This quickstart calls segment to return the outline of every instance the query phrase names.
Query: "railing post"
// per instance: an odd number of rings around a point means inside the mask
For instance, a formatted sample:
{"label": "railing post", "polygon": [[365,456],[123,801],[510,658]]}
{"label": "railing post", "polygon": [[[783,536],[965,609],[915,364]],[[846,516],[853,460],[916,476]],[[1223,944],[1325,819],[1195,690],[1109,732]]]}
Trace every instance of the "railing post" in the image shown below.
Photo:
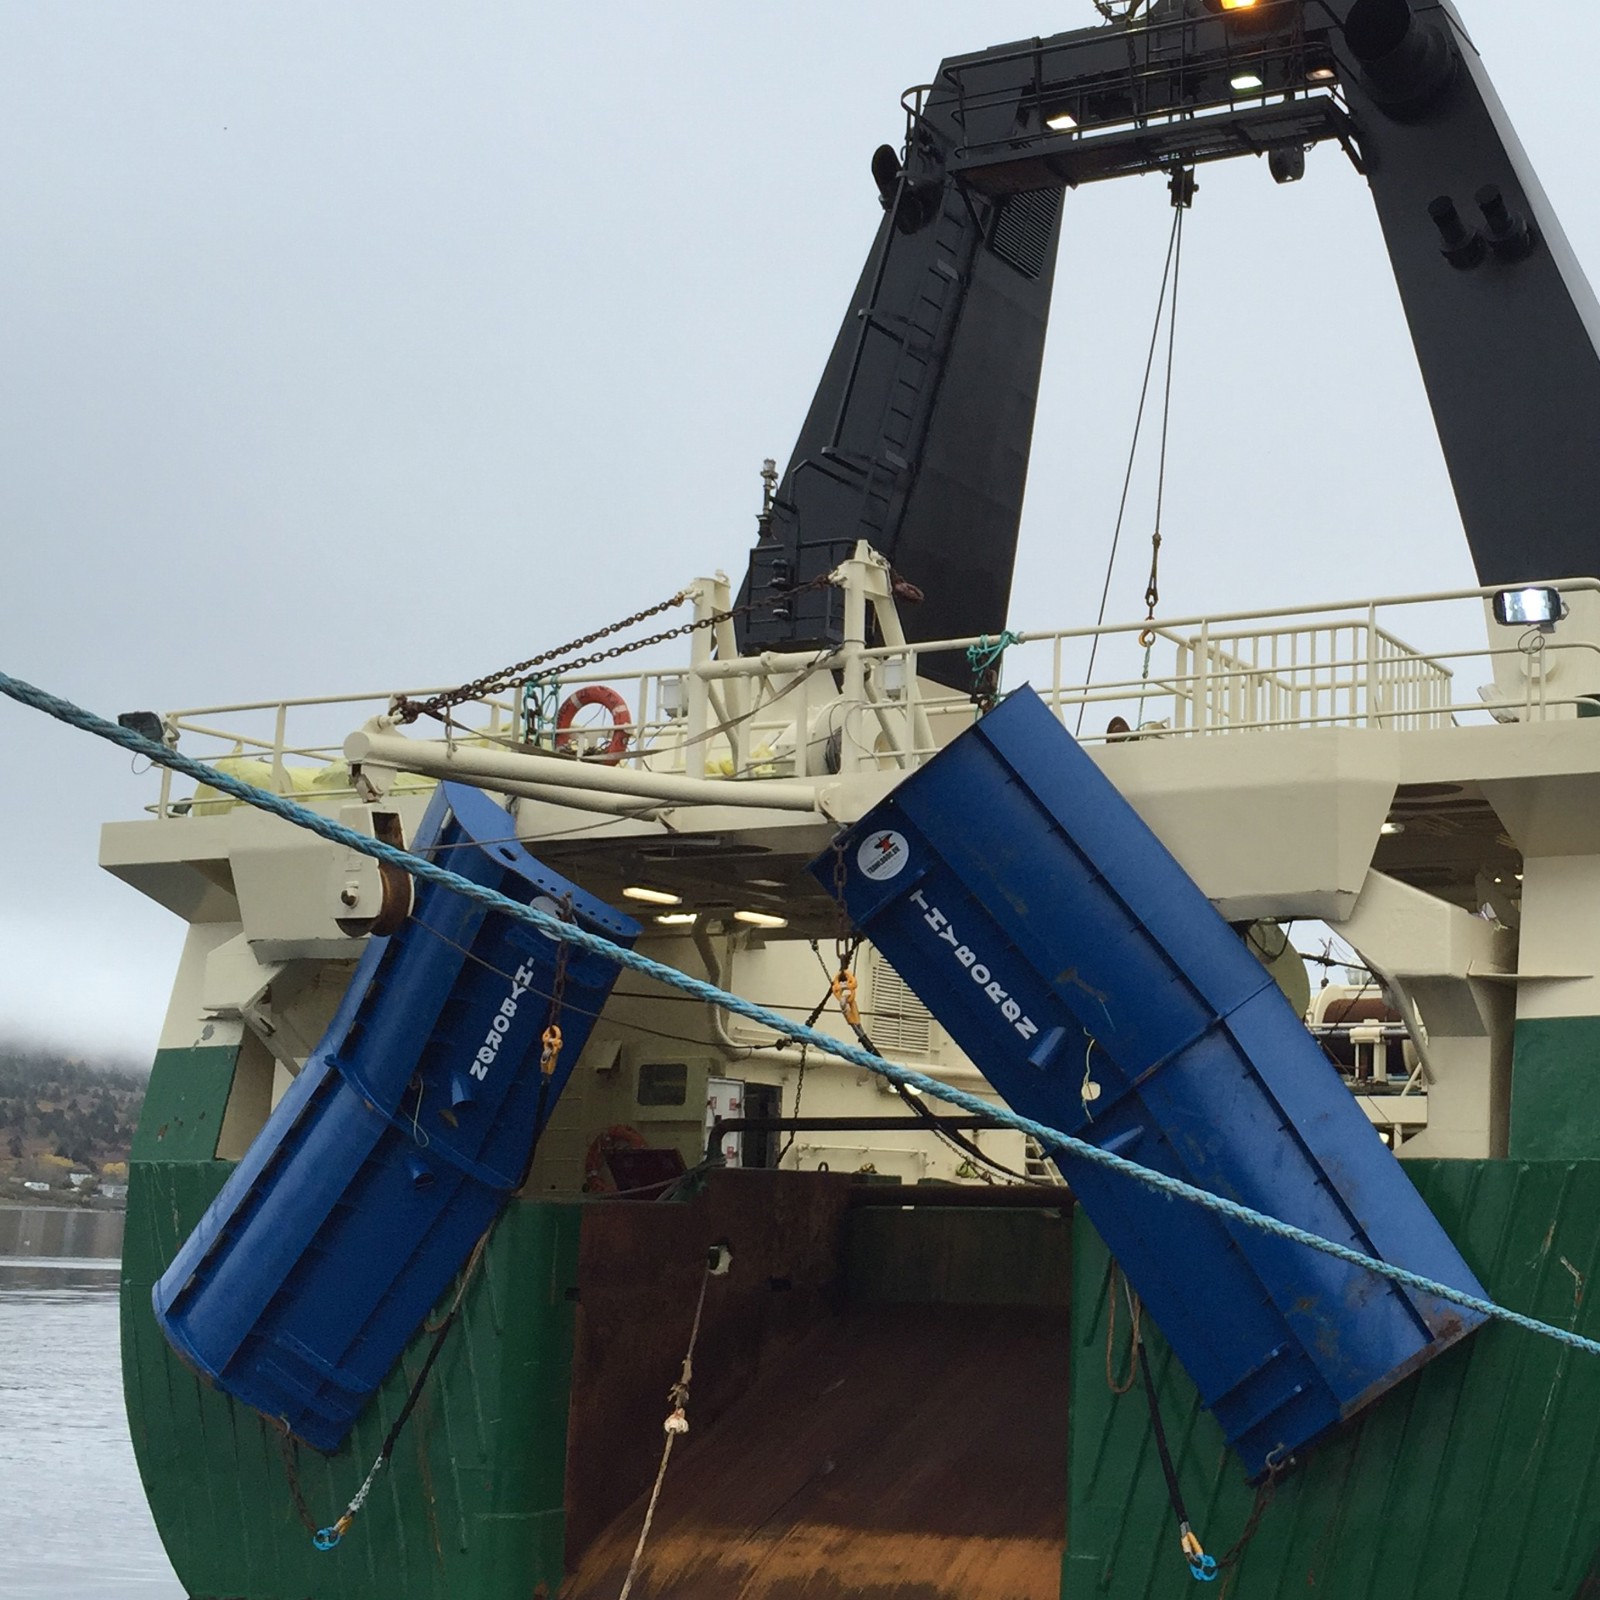
{"label": "railing post", "polygon": [[[712,659],[713,642],[710,629],[701,626],[691,636],[691,662],[687,688],[687,739],[685,745],[685,771],[687,776],[704,778],[707,769],[710,695],[708,681],[704,674]],[[698,580],[692,587],[695,620],[700,623],[716,612],[719,585],[713,580]]]}
{"label": "railing post", "polygon": [[1368,606],[1366,629],[1367,682],[1366,689],[1366,725],[1370,727],[1382,727],[1382,688],[1379,680],[1380,666],[1378,649],[1377,616],[1376,605]]}
{"label": "railing post", "polygon": [[867,702],[864,658],[867,615],[867,601],[865,589],[865,565],[858,554],[842,563],[845,579],[843,639],[840,652],[842,663],[842,687],[845,703],[841,723],[840,758],[841,772],[853,772],[860,768],[860,752],[850,734],[852,712],[858,715]]}
{"label": "railing post", "polygon": [[930,719],[918,683],[918,657],[916,649],[908,646],[905,655],[906,687],[912,719],[913,741],[917,754],[913,765],[919,765],[930,758],[937,751]]}
{"label": "railing post", "polygon": [[272,763],[271,767],[274,791],[281,795],[288,793],[284,753],[288,707],[286,702],[279,702],[277,708]]}

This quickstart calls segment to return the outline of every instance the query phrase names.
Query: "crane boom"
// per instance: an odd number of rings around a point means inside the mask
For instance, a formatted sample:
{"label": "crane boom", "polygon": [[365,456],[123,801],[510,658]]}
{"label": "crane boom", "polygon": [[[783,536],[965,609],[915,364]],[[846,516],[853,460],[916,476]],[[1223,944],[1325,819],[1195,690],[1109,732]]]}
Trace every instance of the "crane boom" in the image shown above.
{"label": "crane boom", "polygon": [[[748,567],[744,597],[757,600],[809,582],[867,539],[926,600],[905,619],[911,640],[995,633],[1005,626],[1065,192],[1084,183],[1264,154],[1280,183],[1299,177],[1308,145],[1335,140],[1368,177],[1479,579],[1484,585],[1600,573],[1594,437],[1600,424],[1600,309],[1456,11],[1446,0],[1276,0],[1225,11],[1220,0],[1163,0],[1134,20],[1019,42],[944,61],[931,85],[908,94],[906,142],[872,158],[885,216]],[[742,620],[741,650],[809,648],[839,642],[843,617],[833,592],[820,589]],[[922,669],[954,684],[962,664],[928,659]]]}

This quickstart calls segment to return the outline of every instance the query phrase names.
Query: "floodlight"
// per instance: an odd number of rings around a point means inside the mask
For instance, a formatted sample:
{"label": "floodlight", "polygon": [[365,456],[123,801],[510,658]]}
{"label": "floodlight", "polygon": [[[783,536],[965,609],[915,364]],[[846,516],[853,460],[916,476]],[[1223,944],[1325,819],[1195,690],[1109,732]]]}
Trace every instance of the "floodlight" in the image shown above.
{"label": "floodlight", "polygon": [[1502,625],[1518,626],[1551,627],[1566,614],[1566,606],[1559,591],[1553,588],[1522,588],[1503,590],[1495,595],[1492,602],[1494,619]]}

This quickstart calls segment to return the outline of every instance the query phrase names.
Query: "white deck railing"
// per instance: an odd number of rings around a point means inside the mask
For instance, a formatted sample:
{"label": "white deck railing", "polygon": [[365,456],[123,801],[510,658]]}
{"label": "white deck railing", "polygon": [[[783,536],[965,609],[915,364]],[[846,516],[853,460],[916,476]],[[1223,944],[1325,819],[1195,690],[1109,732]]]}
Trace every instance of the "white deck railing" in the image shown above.
{"label": "white deck railing", "polygon": [[[1030,682],[1085,743],[1120,737],[1186,738],[1329,727],[1417,731],[1492,720],[1482,700],[1457,688],[1456,666],[1492,673],[1493,651],[1480,642],[1440,652],[1415,650],[1396,632],[1398,613],[1433,636],[1483,639],[1483,602],[1494,590],[1471,589],[1322,604],[1287,612],[1257,611],[1020,634],[1004,658],[1004,683]],[[920,680],[917,668],[925,656],[963,652],[978,640],[962,639],[868,648],[856,641],[829,652],[734,657],[725,627],[714,656],[710,629],[694,635],[687,664],[584,672],[560,680],[562,698],[585,684],[606,683],[618,690],[631,708],[623,766],[725,779],[796,777],[918,765],[977,715],[970,695]],[[169,712],[166,725],[197,758],[223,761],[262,787],[334,796],[351,792],[341,753],[345,735],[389,710],[396,694],[386,691],[209,706]],[[552,743],[552,729],[526,727],[514,694],[469,701],[454,712],[449,726],[424,719],[409,730],[413,736],[515,748],[519,742]],[[1546,672],[1528,672],[1524,703],[1511,709],[1519,721],[1572,715],[1572,701],[1546,695]],[[207,809],[205,797],[174,801],[171,774],[163,769],[158,814]],[[726,582],[703,581],[693,589],[702,616],[726,607]],[[1540,642],[1548,658],[1566,650],[1597,653],[1588,643],[1565,644],[1558,636]],[[579,728],[569,746],[581,758],[600,738]],[[1094,682],[1081,681],[1092,647],[1103,669]],[[1554,587],[1594,595],[1600,582],[1580,580]],[[407,689],[410,698],[425,699],[435,689]]]}
{"label": "white deck railing", "polygon": [[1381,726],[1411,730],[1449,725],[1453,675],[1439,660],[1420,654],[1370,618],[1256,632],[1213,632],[1210,628],[1178,645],[1175,678],[1194,685],[1191,692],[1175,696],[1174,728],[1213,731],[1241,728],[1326,725]]}

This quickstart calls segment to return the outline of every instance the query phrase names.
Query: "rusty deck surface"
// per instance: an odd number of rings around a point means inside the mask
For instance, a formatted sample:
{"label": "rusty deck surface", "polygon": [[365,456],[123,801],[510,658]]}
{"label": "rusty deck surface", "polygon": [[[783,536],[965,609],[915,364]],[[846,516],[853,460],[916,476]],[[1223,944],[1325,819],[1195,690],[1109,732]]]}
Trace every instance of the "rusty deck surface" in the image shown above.
{"label": "rusty deck surface", "polygon": [[[762,1374],[715,1422],[686,1436],[675,1448],[634,1600],[1039,1600],[1059,1594],[1065,1522],[1069,1351],[1066,1312],[1059,1308],[902,1305],[857,1307],[820,1326]],[[643,1495],[600,1531],[561,1591],[564,1600],[616,1600],[646,1508]]]}

